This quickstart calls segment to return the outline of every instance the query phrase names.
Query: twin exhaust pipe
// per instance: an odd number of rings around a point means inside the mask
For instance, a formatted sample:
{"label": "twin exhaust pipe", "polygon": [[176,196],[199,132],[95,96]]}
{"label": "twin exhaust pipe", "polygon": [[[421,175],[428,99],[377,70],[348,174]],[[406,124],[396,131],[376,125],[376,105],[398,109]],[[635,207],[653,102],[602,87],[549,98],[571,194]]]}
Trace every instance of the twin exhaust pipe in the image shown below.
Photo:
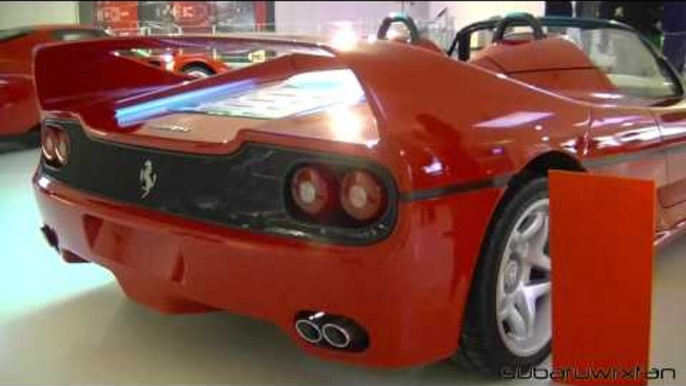
{"label": "twin exhaust pipe", "polygon": [[350,319],[340,316],[328,315],[322,312],[314,313],[301,313],[296,317],[295,328],[300,338],[309,343],[315,345],[322,345],[337,349],[356,351],[364,350],[368,345],[368,338],[367,334],[362,327]]}

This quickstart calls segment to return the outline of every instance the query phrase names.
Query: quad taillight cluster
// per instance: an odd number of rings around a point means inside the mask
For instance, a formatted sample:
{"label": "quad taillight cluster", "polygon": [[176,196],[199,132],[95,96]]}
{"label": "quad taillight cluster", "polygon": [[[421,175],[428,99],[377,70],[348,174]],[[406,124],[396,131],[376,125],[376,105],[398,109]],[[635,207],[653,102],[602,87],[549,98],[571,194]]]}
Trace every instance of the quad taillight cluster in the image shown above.
{"label": "quad taillight cluster", "polygon": [[54,167],[60,167],[68,163],[70,148],[69,136],[63,129],[57,126],[47,124],[43,126],[42,135],[42,152],[45,159],[46,163]]}
{"label": "quad taillight cluster", "polygon": [[324,165],[307,165],[299,168],[293,173],[290,182],[290,199],[297,214],[319,223],[335,225],[358,225],[372,222],[378,219],[386,210],[388,203],[388,194],[384,186],[374,174],[364,169],[352,169],[338,172]]}

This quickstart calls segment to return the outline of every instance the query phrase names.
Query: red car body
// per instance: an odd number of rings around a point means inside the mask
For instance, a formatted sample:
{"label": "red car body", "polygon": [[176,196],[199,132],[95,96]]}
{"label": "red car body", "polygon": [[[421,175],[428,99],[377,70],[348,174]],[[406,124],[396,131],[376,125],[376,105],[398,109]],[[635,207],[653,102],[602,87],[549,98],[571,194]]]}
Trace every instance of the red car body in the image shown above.
{"label": "red car body", "polygon": [[[660,196],[656,243],[679,231],[686,214],[686,170],[679,167],[684,156],[686,109],[681,95],[657,100],[626,97],[616,90],[606,76],[573,43],[557,37],[488,48],[472,63],[462,63],[441,53],[398,42],[380,41],[343,51],[313,43],[243,38],[181,37],[174,40],[181,46],[224,44],[295,45],[300,52],[226,74],[179,85],[179,76],[113,58],[102,60],[105,52],[134,46],[155,48],[170,42],[161,38],[118,39],[45,47],[36,56],[37,84],[46,126],[65,131],[71,140],[69,163],[56,168],[43,161],[33,181],[48,238],[67,261],[92,261],[111,270],[129,297],[167,313],[182,313],[221,309],[272,321],[308,352],[323,357],[369,365],[391,367],[428,363],[451,356],[458,347],[464,312],[480,250],[499,209],[523,174],[561,169],[656,180]],[[166,105],[225,88],[261,89],[296,75],[342,68],[351,69],[363,89],[366,100],[345,111],[341,119],[323,107],[267,120],[164,109]],[[330,226],[324,221],[292,219],[288,207],[290,168],[303,163],[362,168],[374,174],[386,191],[386,209],[377,222],[358,228]],[[368,340],[362,350],[341,350],[310,344],[300,339],[293,326],[297,313],[307,310],[346,316],[364,328]],[[324,49],[326,56],[308,55],[303,51]],[[75,68],[68,59],[78,54],[82,58]],[[99,71],[81,71],[97,61]],[[233,200],[217,200],[217,190]],[[69,81],[78,74],[83,82]]]}
{"label": "red car body", "polygon": [[75,25],[41,25],[36,26],[0,31],[0,123],[0,137],[13,137],[25,134],[31,130],[39,128],[40,120],[39,109],[34,90],[32,68],[32,60],[33,50],[38,46],[43,44],[64,41],[68,39],[79,39],[87,37],[97,37],[106,36],[103,30]]}

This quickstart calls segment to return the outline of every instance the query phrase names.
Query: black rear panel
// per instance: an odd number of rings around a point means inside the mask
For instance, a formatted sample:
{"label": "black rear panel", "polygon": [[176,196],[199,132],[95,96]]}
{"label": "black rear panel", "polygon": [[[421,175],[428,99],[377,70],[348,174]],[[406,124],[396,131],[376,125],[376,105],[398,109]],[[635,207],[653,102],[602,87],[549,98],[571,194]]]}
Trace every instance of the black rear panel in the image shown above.
{"label": "black rear panel", "polygon": [[[197,220],[243,229],[337,244],[356,245],[374,243],[388,236],[394,224],[396,214],[397,192],[389,173],[382,167],[357,159],[251,143],[247,144],[231,155],[198,155],[131,146],[106,142],[88,137],[76,121],[49,121],[49,124],[62,127],[70,137],[70,156],[67,165],[57,169],[42,162],[41,170],[44,175],[78,189],[116,201]],[[310,163],[325,163],[340,170],[362,167],[375,173],[386,184],[389,195],[389,209],[373,224],[361,227],[333,227],[310,223],[293,218],[288,213],[286,199],[286,180],[296,166]],[[144,188],[146,180],[155,182],[146,195]]]}

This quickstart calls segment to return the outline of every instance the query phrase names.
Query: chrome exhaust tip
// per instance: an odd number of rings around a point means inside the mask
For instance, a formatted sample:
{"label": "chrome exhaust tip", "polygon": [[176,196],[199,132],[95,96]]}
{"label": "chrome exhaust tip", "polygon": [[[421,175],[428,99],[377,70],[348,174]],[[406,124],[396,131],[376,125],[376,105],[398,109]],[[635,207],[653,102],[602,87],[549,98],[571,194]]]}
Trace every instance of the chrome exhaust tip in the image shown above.
{"label": "chrome exhaust tip", "polygon": [[348,317],[326,313],[322,311],[303,310],[295,314],[294,321],[294,326],[300,338],[309,343],[322,348],[326,348],[334,350],[341,350],[353,352],[360,352],[365,350],[369,347],[370,341],[369,336],[364,327]]}
{"label": "chrome exhaust tip", "polygon": [[304,340],[312,344],[316,344],[320,342],[323,336],[322,331],[318,325],[312,321],[307,319],[298,319],[295,323],[295,328],[299,336]]}
{"label": "chrome exhaust tip", "polygon": [[336,348],[345,348],[350,345],[352,340],[351,335],[345,328],[337,324],[333,323],[328,323],[323,326],[322,330],[322,334],[326,342],[332,346]]}

